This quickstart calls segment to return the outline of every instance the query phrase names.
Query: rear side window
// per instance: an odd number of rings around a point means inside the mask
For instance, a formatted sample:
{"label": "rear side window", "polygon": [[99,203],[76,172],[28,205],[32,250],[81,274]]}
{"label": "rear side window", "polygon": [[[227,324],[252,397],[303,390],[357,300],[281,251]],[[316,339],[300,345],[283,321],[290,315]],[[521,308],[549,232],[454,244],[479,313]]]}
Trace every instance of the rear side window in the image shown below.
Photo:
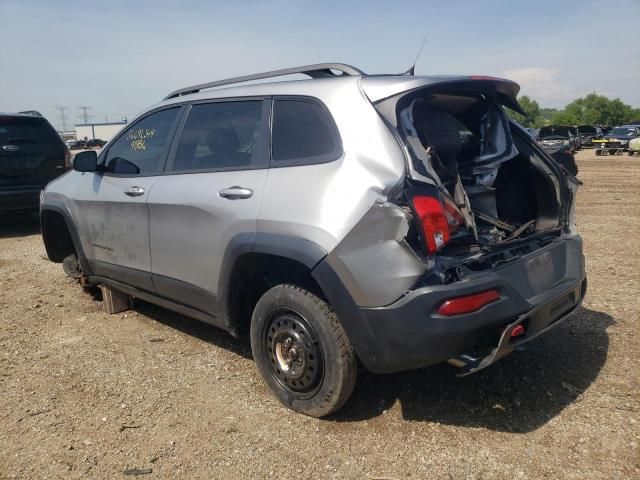
{"label": "rear side window", "polygon": [[150,114],[134,124],[119,137],[108,150],[105,161],[105,170],[109,173],[124,175],[153,175],[159,173],[163,168],[162,162],[166,149],[169,144],[172,130],[180,108],[173,108]]}
{"label": "rear side window", "polygon": [[58,134],[44,118],[40,117],[8,117],[0,117],[0,145],[6,145],[10,144],[15,145],[44,144],[58,144],[62,142]]}
{"label": "rear side window", "polygon": [[316,102],[307,100],[288,100],[278,99],[274,101],[272,129],[272,165],[276,167],[329,162],[337,159],[342,153],[341,145],[335,124],[329,114],[323,106]]}
{"label": "rear side window", "polygon": [[263,104],[261,100],[249,100],[247,101],[221,102],[193,105],[190,111],[182,133],[173,166],[170,170],[175,172],[188,171],[245,169],[258,168],[268,164],[261,146],[263,127],[262,116]]}

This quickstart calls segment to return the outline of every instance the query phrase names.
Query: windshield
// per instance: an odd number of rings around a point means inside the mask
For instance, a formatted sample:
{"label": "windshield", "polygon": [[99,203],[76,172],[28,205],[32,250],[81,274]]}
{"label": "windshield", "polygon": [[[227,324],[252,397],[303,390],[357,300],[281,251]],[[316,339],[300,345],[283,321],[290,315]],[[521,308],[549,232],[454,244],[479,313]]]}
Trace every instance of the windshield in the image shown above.
{"label": "windshield", "polygon": [[569,138],[570,136],[568,127],[544,127],[540,129],[539,136],[540,139],[557,138]]}
{"label": "windshield", "polygon": [[618,127],[613,129],[613,130],[609,132],[610,135],[623,136],[633,136],[636,132],[637,131],[633,128],[622,127]]}
{"label": "windshield", "polygon": [[579,133],[588,134],[593,134],[597,133],[596,127],[584,125],[586,126],[579,126],[578,129]]}

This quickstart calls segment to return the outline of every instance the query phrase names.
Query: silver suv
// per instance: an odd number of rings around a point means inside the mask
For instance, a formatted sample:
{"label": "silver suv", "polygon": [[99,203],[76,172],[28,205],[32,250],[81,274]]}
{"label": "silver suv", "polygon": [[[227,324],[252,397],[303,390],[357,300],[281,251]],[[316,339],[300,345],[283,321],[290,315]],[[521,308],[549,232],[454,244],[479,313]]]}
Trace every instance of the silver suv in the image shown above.
{"label": "silver suv", "polygon": [[[459,367],[461,376],[484,368],[557,323],[579,306],[587,288],[581,242],[574,225],[574,203],[579,181],[551,159],[522,128],[508,121],[503,106],[517,111],[518,85],[508,80],[476,76],[370,75],[344,64],[319,64],[197,85],[178,90],[147,110],[106,145],[99,155],[88,151],[75,156],[74,170],[48,184],[41,202],[42,231],[48,256],[85,285],[101,285],[118,294],[143,299],[221,328],[236,336],[249,334],[254,357],[266,384],[284,404],[297,411],[319,417],[337,411],[353,392],[358,362],[372,372],[397,372],[447,361]],[[294,74],[310,76],[306,80],[254,82]]]}

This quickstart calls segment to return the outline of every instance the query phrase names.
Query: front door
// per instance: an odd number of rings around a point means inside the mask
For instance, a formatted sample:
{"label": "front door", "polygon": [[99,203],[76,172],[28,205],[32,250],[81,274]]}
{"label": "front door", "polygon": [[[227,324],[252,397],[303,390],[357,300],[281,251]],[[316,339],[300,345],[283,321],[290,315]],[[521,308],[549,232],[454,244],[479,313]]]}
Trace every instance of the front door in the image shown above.
{"label": "front door", "polygon": [[195,104],[191,106],[182,132],[173,149],[176,153],[171,155],[164,175],[158,179],[148,198],[150,217],[150,241],[154,287],[159,295],[214,315],[221,266],[227,246],[234,237],[242,234],[251,235],[255,232],[258,209],[268,166],[266,107],[261,99],[236,101],[223,101]]}
{"label": "front door", "polygon": [[79,231],[82,245],[93,274],[122,282],[149,291],[153,291],[149,245],[149,216],[146,202],[153,187],[162,171],[174,130],[178,120],[180,107],[173,107],[146,115],[122,133],[99,158],[102,171],[83,175],[74,207],[78,210],[74,216],[80,224]]}

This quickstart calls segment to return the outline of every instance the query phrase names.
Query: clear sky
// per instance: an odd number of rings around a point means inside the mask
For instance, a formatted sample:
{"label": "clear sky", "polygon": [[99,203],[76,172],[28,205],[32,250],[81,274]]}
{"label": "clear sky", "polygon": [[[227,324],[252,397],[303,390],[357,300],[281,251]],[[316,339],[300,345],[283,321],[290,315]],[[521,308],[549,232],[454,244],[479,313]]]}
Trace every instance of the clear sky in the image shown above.
{"label": "clear sky", "polygon": [[594,91],[640,107],[640,0],[509,0],[335,1],[242,1],[155,0],[143,1],[0,0],[0,111],[38,109],[59,128],[60,124],[55,105],[68,106],[68,124],[80,122],[78,106],[89,105],[96,121],[131,117],[175,88],[236,75],[319,62],[348,62],[370,73],[402,72],[410,66],[426,31],[430,34],[415,74],[481,74],[503,76],[520,82],[523,94],[529,94],[543,106],[561,107],[575,98]]}

